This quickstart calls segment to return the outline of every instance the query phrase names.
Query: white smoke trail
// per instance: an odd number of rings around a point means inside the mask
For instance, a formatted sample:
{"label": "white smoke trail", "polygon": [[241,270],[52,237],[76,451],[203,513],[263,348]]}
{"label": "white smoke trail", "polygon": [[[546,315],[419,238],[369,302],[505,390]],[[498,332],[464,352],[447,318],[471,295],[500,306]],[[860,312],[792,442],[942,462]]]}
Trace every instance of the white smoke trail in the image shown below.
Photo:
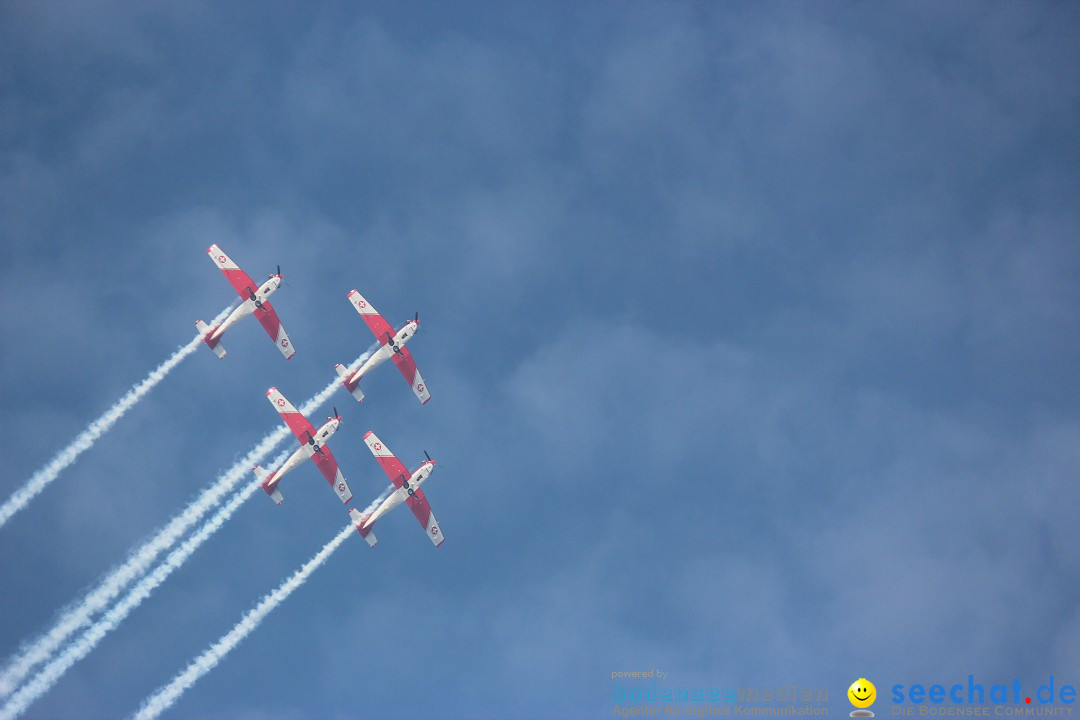
{"label": "white smoke trail", "polygon": [[[17,717],[37,699],[51,688],[69,668],[92,651],[105,636],[116,627],[179,567],[191,556],[198,547],[224,524],[247,498],[260,488],[256,483],[250,483],[238,492],[192,535],[171,552],[163,562],[141,580],[99,620],[89,628],[76,640],[67,646],[36,675],[11,696],[0,710],[0,720],[6,720]],[[275,466],[287,457],[286,451],[275,462]]]}
{"label": "white smoke trail", "polygon": [[[161,381],[185,358],[196,350],[201,342],[201,336],[197,336],[176,350],[168,359],[132,388],[115,404],[101,416],[93,422],[47,464],[39,470],[0,507],[0,528],[51,483],[84,452],[88,449],[132,407]],[[230,306],[215,318],[214,324],[220,323],[231,310]]]}
{"label": "white smoke trail", "polygon": [[[221,660],[256,628],[266,616],[307,580],[310,575],[355,531],[352,525],[347,525],[317,554],[270,594],[266,595],[255,607],[246,613],[234,627],[194,660],[168,684],[159,689],[144,702],[134,716],[135,720],[147,720],[157,717],[171,706],[204,675],[217,666]],[[393,491],[395,487],[391,486],[361,514],[370,513]]]}
{"label": "white smoke trail", "polygon": [[[187,532],[250,472],[252,465],[260,461],[289,435],[288,427],[280,426],[265,437],[246,455],[229,469],[141,547],[131,553],[127,561],[115,569],[78,603],[70,608],[50,630],[27,646],[8,663],[0,677],[0,698],[10,694],[35,666],[49,658],[73,634],[90,623],[94,615],[106,607],[132,582],[146,571],[156,560],[159,555],[170,547]],[[334,380],[324,389],[301,405],[300,411],[306,415],[326,403],[340,384],[340,380]],[[364,362],[379,345],[375,344],[356,359],[349,367],[354,369]]]}
{"label": "white smoke trail", "polygon": [[306,580],[355,530],[351,525],[347,525],[317,554],[275,590],[264,598],[240,620],[236,626],[197,658],[171,682],[146,700],[134,717],[138,719],[154,718],[167,709],[189,688],[200,678],[216,666],[222,658],[259,625],[264,618]]}
{"label": "white smoke trail", "polygon": [[127,561],[114,569],[80,601],[65,612],[51,629],[21,650],[7,665],[0,674],[0,698],[9,695],[34,667],[47,659],[76,631],[89,624],[94,615],[104,609],[132,582],[146,572],[160,554],[172,546],[185,534],[239,482],[247,477],[253,464],[260,461],[288,436],[288,427],[281,426],[266,436],[245,456],[230,468],[142,546],[131,553]]}

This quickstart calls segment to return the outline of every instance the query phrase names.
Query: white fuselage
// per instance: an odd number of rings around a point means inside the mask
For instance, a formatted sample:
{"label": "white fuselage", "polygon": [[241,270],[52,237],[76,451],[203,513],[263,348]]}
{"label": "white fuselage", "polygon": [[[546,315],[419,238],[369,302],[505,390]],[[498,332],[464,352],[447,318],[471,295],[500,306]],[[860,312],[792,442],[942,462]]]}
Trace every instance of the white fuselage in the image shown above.
{"label": "white fuselage", "polygon": [[374,353],[364,363],[347,381],[351,387],[370,371],[392,357],[396,348],[402,348],[416,333],[418,326],[414,320],[410,320],[395,334],[389,343],[383,345]]}
{"label": "white fuselage", "polygon": [[272,487],[278,483],[282,477],[314,455],[338,429],[340,422],[337,418],[332,418],[316,431],[312,439],[313,442],[301,441],[301,445],[285,462],[280,468],[275,471],[267,483],[267,487]]}
{"label": "white fuselage", "polygon": [[383,501],[379,506],[367,519],[363,526],[369,527],[382,516],[404,501],[410,494],[410,490],[414,491],[422,485],[430,475],[434,468],[434,461],[427,461],[421,465],[403,485]]}
{"label": "white fuselage", "polygon": [[[253,313],[257,307],[256,302],[250,296],[230,313],[228,317],[214,330],[209,340],[215,340],[221,337],[227,329],[243,318]],[[271,275],[258,289],[255,294],[256,298],[260,303],[265,301],[280,287],[281,277],[277,275]]]}

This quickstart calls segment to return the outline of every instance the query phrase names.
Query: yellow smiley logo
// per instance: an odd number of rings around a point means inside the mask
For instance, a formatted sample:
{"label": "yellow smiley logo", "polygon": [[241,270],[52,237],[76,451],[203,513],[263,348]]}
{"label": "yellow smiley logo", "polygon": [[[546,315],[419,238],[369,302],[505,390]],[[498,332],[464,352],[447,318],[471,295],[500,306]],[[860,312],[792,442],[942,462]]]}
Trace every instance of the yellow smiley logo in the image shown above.
{"label": "yellow smiley logo", "polygon": [[860,678],[851,685],[848,690],[848,697],[853,706],[857,708],[866,708],[872,705],[876,698],[876,688],[872,683],[864,678]]}

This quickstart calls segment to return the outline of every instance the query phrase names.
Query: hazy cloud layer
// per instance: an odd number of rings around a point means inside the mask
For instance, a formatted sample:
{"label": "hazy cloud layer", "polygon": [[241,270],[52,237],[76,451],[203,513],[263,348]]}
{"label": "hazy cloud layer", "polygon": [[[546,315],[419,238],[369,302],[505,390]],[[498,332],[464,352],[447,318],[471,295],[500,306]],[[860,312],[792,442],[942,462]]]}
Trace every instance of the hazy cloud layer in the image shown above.
{"label": "hazy cloud layer", "polygon": [[[276,8],[7,2],[0,19],[0,337],[0,391],[10,411],[0,422],[0,491],[5,497],[234,296],[203,252],[217,241],[256,279],[281,266],[288,284],[273,301],[299,352],[285,364],[252,320],[228,332],[226,361],[201,348],[0,534],[0,649],[6,657],[279,422],[263,395],[272,384],[300,403],[372,342],[344,295],[355,286],[395,325],[419,310],[424,329],[411,347],[434,397],[422,408],[390,367],[366,379],[362,407],[342,391],[334,400],[345,421],[332,447],[360,503],[386,484],[360,437],[372,428],[413,468],[428,450],[441,463],[427,490],[448,541],[435,553],[404,510],[380,521],[378,550],[352,540],[174,708],[183,717],[591,717],[612,711],[610,672],[663,667],[675,684],[828,686],[840,711],[845,687],[861,675],[883,684],[964,679],[1076,682],[1078,640],[1078,317],[1080,14],[1071,4],[614,3],[529,5],[329,4]],[[94,717],[127,714],[331,538],[345,518],[313,467],[289,475],[283,507],[256,497],[148,602],[31,710],[43,716]]]}

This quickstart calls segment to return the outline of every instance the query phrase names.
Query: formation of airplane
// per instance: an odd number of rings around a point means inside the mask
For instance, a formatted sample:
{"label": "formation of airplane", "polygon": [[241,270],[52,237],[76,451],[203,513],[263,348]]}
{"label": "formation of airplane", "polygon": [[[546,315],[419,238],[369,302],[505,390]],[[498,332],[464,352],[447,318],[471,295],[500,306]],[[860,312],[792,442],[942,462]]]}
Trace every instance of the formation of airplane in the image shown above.
{"label": "formation of airplane", "polygon": [[407,504],[436,548],[442,545],[445,539],[427,500],[420,487],[434,470],[435,463],[425,451],[426,460],[411,474],[392,452],[371,430],[364,435],[364,441],[397,489],[390,495],[373,511],[367,515],[362,515],[354,507],[349,513],[357,530],[365,539],[371,547],[375,547],[377,540],[373,531],[373,526],[376,521],[403,501]]}
{"label": "formation of airplane", "polygon": [[[301,444],[280,467],[271,472],[256,465],[253,470],[261,488],[279,505],[283,500],[279,485],[283,477],[309,459],[315,463],[343,504],[349,504],[353,495],[327,442],[339,429],[341,418],[336,410],[318,430],[273,386],[267,393],[267,398]],[[374,548],[377,542],[373,529],[375,522],[402,502],[407,504],[436,548],[442,545],[445,538],[420,487],[434,470],[435,462],[425,451],[426,461],[411,473],[371,430],[362,439],[394,485],[395,490],[373,510],[364,514],[354,508],[349,509],[349,516],[360,535]],[[215,243],[208,250],[208,254],[243,300],[220,324],[210,328],[201,320],[195,322],[204,342],[222,359],[227,354],[220,341],[226,330],[247,315],[254,314],[285,357],[291,359],[295,351],[268,299],[280,286],[282,279],[280,268],[260,285],[256,285]],[[430,393],[405,345],[419,329],[418,313],[396,331],[355,288],[347,296],[381,345],[359,368],[352,370],[338,364],[334,367],[346,388],[359,403],[365,398],[358,384],[366,374],[389,359],[393,361],[422,404],[430,401]]]}
{"label": "formation of airplane", "polygon": [[418,314],[395,332],[392,327],[358,291],[354,289],[347,295],[350,301],[382,346],[374,353],[353,373],[339,363],[335,367],[344,387],[353,395],[358,402],[363,402],[364,396],[359,387],[359,380],[373,369],[389,359],[393,361],[422,404],[426,404],[430,399],[430,393],[418,370],[410,352],[404,346],[416,333],[419,327]]}
{"label": "formation of airplane", "polygon": [[226,351],[221,344],[221,338],[226,330],[247,315],[254,314],[286,359],[291,359],[296,352],[283,327],[277,314],[267,299],[281,286],[282,276],[279,265],[276,274],[272,274],[259,286],[221,250],[217,244],[212,244],[208,250],[208,254],[243,300],[219,325],[210,328],[201,320],[197,320],[195,324],[205,343],[221,358],[225,357]]}

